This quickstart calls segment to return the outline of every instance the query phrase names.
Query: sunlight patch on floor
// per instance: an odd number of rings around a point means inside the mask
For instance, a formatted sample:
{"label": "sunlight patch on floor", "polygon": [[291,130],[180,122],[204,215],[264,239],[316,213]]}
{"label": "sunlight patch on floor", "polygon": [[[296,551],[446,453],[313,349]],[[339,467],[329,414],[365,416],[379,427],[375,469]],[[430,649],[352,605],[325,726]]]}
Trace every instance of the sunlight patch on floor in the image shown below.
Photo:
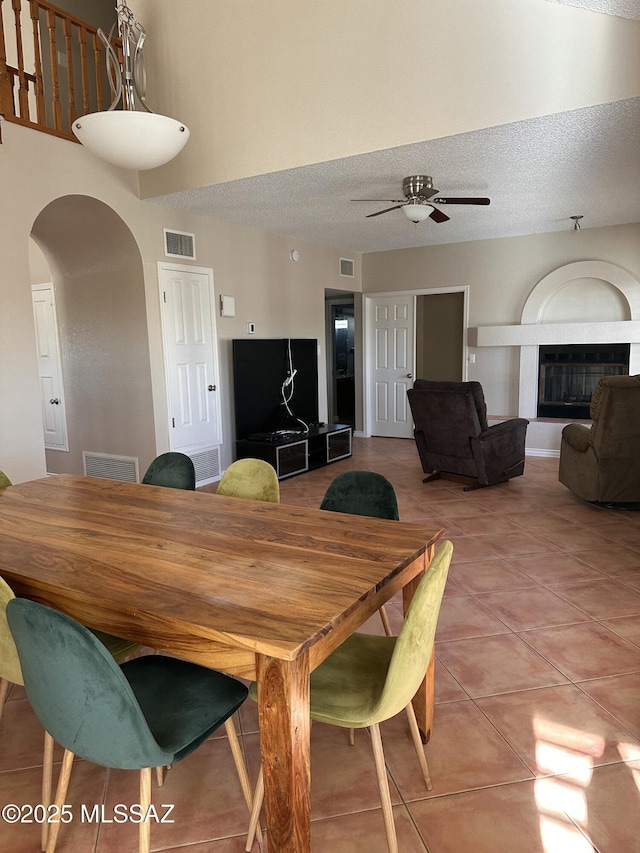
{"label": "sunlight patch on floor", "polygon": [[587,789],[592,779],[594,758],[601,756],[605,747],[605,741],[602,736],[552,722],[536,716],[532,722],[536,739],[535,757],[538,771],[555,775],[556,778],[537,778],[535,785],[535,798],[540,817],[540,831],[543,847],[546,853],[593,853],[593,846],[586,836],[588,825]]}
{"label": "sunlight patch on floor", "polygon": [[[620,755],[625,762],[637,762],[640,758],[640,748],[634,744],[618,743],[618,750]],[[640,764],[636,763],[634,764],[627,764],[627,766],[630,771],[635,784],[640,793]]]}

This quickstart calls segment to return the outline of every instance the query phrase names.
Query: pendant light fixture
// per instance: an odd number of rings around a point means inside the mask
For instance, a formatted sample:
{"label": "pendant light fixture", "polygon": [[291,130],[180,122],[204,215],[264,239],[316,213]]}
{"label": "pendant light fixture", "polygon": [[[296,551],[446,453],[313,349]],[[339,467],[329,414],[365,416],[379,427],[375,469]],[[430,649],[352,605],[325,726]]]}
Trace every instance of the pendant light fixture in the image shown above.
{"label": "pendant light fixture", "polygon": [[[87,114],[75,120],[72,129],[79,141],[100,159],[127,169],[144,170],[155,168],[170,161],[183,149],[190,135],[189,129],[182,123],[172,118],[152,112],[146,102],[146,78],[142,50],[146,36],[145,31],[126,4],[116,6],[117,20],[108,37],[101,29],[97,31],[106,48],[107,72],[113,98],[108,110]],[[110,41],[117,24],[122,43],[122,57],[120,61]]]}

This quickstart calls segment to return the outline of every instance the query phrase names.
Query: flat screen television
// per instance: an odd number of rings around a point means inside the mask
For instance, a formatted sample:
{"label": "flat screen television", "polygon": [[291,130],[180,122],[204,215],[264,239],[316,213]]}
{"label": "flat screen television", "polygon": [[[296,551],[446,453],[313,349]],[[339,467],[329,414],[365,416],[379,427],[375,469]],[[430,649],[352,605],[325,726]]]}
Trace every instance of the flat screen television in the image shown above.
{"label": "flat screen television", "polygon": [[251,338],[232,340],[236,439],[241,440],[252,435],[283,432],[304,433],[306,427],[318,423],[318,394],[317,339],[263,339]]}

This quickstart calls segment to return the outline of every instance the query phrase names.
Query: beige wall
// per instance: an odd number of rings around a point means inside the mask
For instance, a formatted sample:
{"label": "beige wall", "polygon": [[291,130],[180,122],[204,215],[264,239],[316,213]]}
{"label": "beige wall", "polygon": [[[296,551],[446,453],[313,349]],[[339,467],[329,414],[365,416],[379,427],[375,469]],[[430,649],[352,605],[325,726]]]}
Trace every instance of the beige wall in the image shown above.
{"label": "beige wall", "polygon": [[[519,323],[526,298],[537,283],[550,272],[567,263],[584,260],[602,260],[617,264],[640,280],[640,224],[594,229],[570,230],[548,234],[488,240],[363,255],[363,289],[364,293],[469,286],[469,327]],[[468,379],[482,381],[490,414],[515,416],[518,412],[519,349],[515,347],[473,347],[469,350],[476,353],[476,364],[468,364]],[[572,320],[595,320],[595,315],[585,317],[586,305],[576,294]]]}
{"label": "beige wall", "polygon": [[34,240],[30,240],[29,245],[29,264],[31,280],[32,285],[52,282],[52,275],[50,266],[45,256],[40,248]]}
{"label": "beige wall", "polygon": [[141,176],[143,195],[148,196],[282,170],[640,95],[640,23],[541,0],[403,0],[399,3],[388,0],[179,0],[131,0],[131,6],[149,33],[145,49],[149,75],[149,102],[153,110],[181,119],[193,132],[186,148],[172,163]]}
{"label": "beige wall", "polygon": [[[162,347],[157,262],[164,260],[162,227],[196,233],[197,265],[213,268],[215,292],[236,297],[236,318],[217,318],[221,363],[221,398],[224,444],[221,461],[224,468],[232,458],[232,395],[230,357],[230,339],[246,334],[246,322],[256,322],[256,334],[263,337],[304,336],[317,338],[322,348],[319,358],[320,418],[326,419],[326,389],[324,333],[324,289],[341,287],[344,281],[339,275],[339,257],[354,257],[356,276],[349,284],[355,291],[361,288],[360,258],[343,249],[329,249],[190,214],[138,199],[137,176],[99,162],[79,145],[9,123],[3,123],[3,143],[0,147],[0,184],[9,203],[0,206],[0,247],[2,258],[0,327],[0,467],[16,482],[44,475],[45,467],[30,286],[33,280],[29,257],[36,257],[34,278],[50,271],[37,252],[30,250],[31,231],[40,213],[57,199],[77,195],[95,199],[110,208],[137,249],[143,277],[146,330],[140,317],[139,295],[131,289],[100,330],[100,305],[87,304],[83,311],[94,319],[95,333],[108,334],[109,326],[135,307],[138,329],[112,329],[115,341],[123,333],[127,339],[148,337],[148,349],[136,353],[131,369],[147,371],[153,414],[144,400],[130,412],[145,437],[137,441],[136,453],[124,455],[139,455],[141,471],[148,463],[149,443],[155,443],[154,453],[168,449],[168,429]],[[116,260],[112,230],[97,217],[82,226],[87,240],[95,240],[94,267],[83,262],[76,285],[89,278],[102,294],[110,275],[123,276],[120,262]],[[100,402],[105,406],[119,406],[117,382]],[[79,448],[102,452],[125,453],[111,442],[107,451],[102,447]],[[300,263],[291,263],[289,253],[295,247],[300,253]],[[48,254],[55,256],[55,246],[48,245]],[[59,273],[50,262],[52,277]]]}

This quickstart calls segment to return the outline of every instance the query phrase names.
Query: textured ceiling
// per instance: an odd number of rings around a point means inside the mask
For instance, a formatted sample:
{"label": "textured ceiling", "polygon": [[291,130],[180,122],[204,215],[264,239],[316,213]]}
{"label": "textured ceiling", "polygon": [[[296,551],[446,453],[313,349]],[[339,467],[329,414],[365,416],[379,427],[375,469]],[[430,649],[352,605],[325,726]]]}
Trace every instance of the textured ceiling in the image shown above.
{"label": "textured ceiling", "polygon": [[595,12],[603,13],[625,18],[640,20],[640,4],[639,0],[548,0],[548,2],[553,2],[575,6]]}
{"label": "textured ceiling", "polygon": [[[582,214],[582,228],[640,222],[640,97],[453,136],[159,197],[153,200],[205,215],[302,240],[355,252],[370,252],[572,229],[571,215]],[[368,220],[368,214],[391,205],[349,201],[358,198],[402,199],[402,178],[415,174],[430,174],[441,196],[489,196],[491,206],[440,206],[452,219],[438,225],[430,219],[414,226],[399,209]],[[640,0],[547,0],[606,14],[640,21]]]}
{"label": "textured ceiling", "polygon": [[[175,207],[302,240],[356,252],[368,252],[572,229],[571,214],[583,214],[582,228],[640,222],[640,97],[537,118],[478,131],[177,193],[153,199]],[[491,206],[440,206],[452,219],[438,225],[430,219],[415,226],[399,209],[367,220],[366,215],[391,205],[349,201],[356,198],[402,199],[402,178],[414,174],[430,174],[441,196],[489,196]]]}

